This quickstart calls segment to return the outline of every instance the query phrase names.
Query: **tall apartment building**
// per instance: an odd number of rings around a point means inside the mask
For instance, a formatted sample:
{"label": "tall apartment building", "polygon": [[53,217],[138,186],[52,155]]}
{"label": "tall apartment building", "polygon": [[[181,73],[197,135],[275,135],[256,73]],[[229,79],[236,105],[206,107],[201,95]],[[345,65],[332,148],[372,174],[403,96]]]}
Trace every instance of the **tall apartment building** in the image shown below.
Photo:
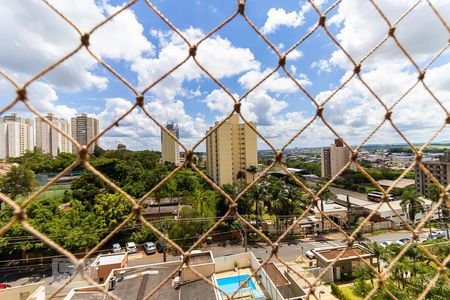
{"label": "tall apartment building", "polygon": [[[179,144],[168,134],[165,131],[161,130],[161,158],[162,162],[169,162],[173,163],[178,166],[180,162]],[[166,129],[179,139],[179,129],[178,125],[172,123],[166,125]]]}
{"label": "tall apartment building", "polygon": [[240,124],[240,119],[238,114],[234,114],[215,131],[211,133],[206,140],[206,166],[208,175],[213,181],[219,185],[240,183],[239,173],[243,171],[246,176],[243,180],[249,183],[253,180],[253,176],[246,171],[247,168],[258,165],[257,150],[257,138],[256,134],[248,124]]}
{"label": "tall apartment building", "polygon": [[[349,149],[345,147],[341,140],[335,138],[335,142],[328,147],[322,148],[321,153],[321,173],[322,177],[333,177],[348,163],[351,158],[351,153]],[[352,163],[351,169],[355,170]]]}
{"label": "tall apartment building", "polygon": [[0,160],[9,157],[18,157],[24,154],[28,150],[33,150],[34,142],[33,123],[31,119],[25,119],[20,117],[15,114],[11,114],[10,116],[6,116],[0,119]]}
{"label": "tall apartment building", "polygon": [[[98,134],[99,130],[99,123],[98,119],[92,117],[88,117],[86,114],[82,114],[82,115],[71,118],[71,136],[81,145],[86,145],[90,141]],[[93,152],[96,145],[99,145],[97,140],[88,148],[88,152],[91,153]],[[73,153],[77,155],[77,148],[73,146]]]}
{"label": "tall apartment building", "polygon": [[[443,154],[438,161],[423,162],[424,165],[437,180],[445,187],[450,181],[450,150],[444,150]],[[416,165],[415,168],[415,183],[416,191],[422,194],[422,195],[429,196],[429,192],[428,188],[429,184],[433,183],[425,174],[421,168]]]}
{"label": "tall apartment building", "polygon": [[[68,139],[41,119],[37,117],[36,120],[36,147],[40,148],[45,153],[49,153],[53,156],[55,156],[59,153],[63,152],[72,153],[72,144],[69,139]],[[50,113],[45,117],[54,124],[54,126],[58,128],[65,133],[70,136],[71,134],[70,125],[68,121],[63,118],[59,118]]]}

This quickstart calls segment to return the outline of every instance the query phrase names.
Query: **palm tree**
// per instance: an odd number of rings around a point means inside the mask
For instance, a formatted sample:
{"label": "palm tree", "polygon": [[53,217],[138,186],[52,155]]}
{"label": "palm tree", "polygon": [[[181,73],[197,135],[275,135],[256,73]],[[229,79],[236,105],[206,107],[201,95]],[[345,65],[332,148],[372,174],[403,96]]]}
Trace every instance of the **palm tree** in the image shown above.
{"label": "palm tree", "polygon": [[[449,236],[447,222],[444,220],[448,220],[448,210],[445,201],[443,201],[440,206],[439,209],[439,219],[440,223],[445,225],[445,227],[447,234],[447,239]],[[434,183],[428,185],[428,195],[430,199],[436,203],[439,201],[439,196],[440,198],[441,191]],[[431,233],[431,226],[430,228],[430,235]]]}
{"label": "palm tree", "polygon": [[[324,201],[336,199],[337,196],[327,187],[319,196],[321,206],[321,210],[323,213],[324,209],[324,204],[323,206]],[[315,185],[315,186],[311,188],[311,191],[315,194],[317,194],[322,188],[325,184],[324,182],[320,182]],[[322,233],[324,230],[324,218],[322,215],[321,217]]]}
{"label": "palm tree", "polygon": [[243,184],[243,179],[247,178],[246,177],[246,175],[244,171],[240,170],[239,170],[237,174],[237,179],[239,179],[242,187]]}
{"label": "palm tree", "polygon": [[259,171],[258,170],[257,166],[251,165],[253,166],[249,166],[246,170],[248,172],[252,174],[252,180],[253,182],[255,178],[255,174]]}
{"label": "palm tree", "polygon": [[367,243],[364,243],[364,246],[369,249],[369,251],[373,253],[374,257],[377,259],[378,265],[378,271],[380,274],[381,270],[381,263],[380,261],[382,257],[384,257],[386,250],[386,249],[382,247],[376,242],[371,242]]}
{"label": "palm tree", "polygon": [[416,191],[412,189],[408,189],[404,191],[400,197],[401,200],[400,205],[407,214],[409,220],[414,224],[415,224],[415,219],[417,214],[419,213],[423,213],[424,211],[424,201]]}

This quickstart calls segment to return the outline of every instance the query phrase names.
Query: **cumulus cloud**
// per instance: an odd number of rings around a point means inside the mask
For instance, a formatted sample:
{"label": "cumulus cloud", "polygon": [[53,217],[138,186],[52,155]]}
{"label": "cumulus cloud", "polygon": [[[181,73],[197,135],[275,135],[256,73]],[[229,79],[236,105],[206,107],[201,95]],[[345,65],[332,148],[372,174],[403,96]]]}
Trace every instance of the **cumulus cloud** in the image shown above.
{"label": "cumulus cloud", "polygon": [[[264,24],[261,29],[261,32],[265,34],[271,34],[278,30],[281,27],[289,27],[296,28],[300,26],[304,23],[305,19],[305,15],[311,8],[310,2],[305,2],[299,6],[299,10],[287,12],[284,8],[270,8],[267,14],[267,18]],[[320,8],[328,1],[326,0],[316,0],[314,4]]]}
{"label": "cumulus cloud", "polygon": [[[355,143],[360,142],[383,120],[385,111],[373,96],[358,80],[354,79],[330,100],[325,107],[324,115],[339,132]],[[389,41],[374,53],[372,57],[363,64],[361,76],[389,107],[417,81],[418,74],[393,41]],[[336,36],[339,41],[356,60],[360,59],[386,35],[386,26],[373,9],[370,3],[343,1],[331,21],[339,30]],[[419,65],[424,65],[446,42],[448,33],[427,5],[423,3],[413,11],[413,15],[404,19],[398,26],[396,36]],[[446,115],[424,88],[420,84],[394,108],[392,119],[405,134],[414,142],[426,142],[443,123]],[[440,62],[430,67],[426,74],[425,81],[448,108],[448,97],[450,89],[448,76],[442,76],[450,71],[449,54],[444,54]],[[353,68],[340,50],[336,50],[328,60],[322,60],[313,65],[321,70],[326,70],[332,65],[347,71],[341,81],[348,76]],[[386,1],[378,2],[391,19],[397,18],[411,5],[410,1]],[[392,137],[392,134],[380,135],[377,143],[390,142],[394,139],[401,142],[398,136]],[[450,1],[442,1],[437,5],[441,11],[450,11]],[[321,100],[325,99],[332,91],[324,91],[317,96]],[[415,26],[420,19],[420,28]],[[441,138],[449,140],[444,134]],[[384,132],[388,132],[387,125]]]}

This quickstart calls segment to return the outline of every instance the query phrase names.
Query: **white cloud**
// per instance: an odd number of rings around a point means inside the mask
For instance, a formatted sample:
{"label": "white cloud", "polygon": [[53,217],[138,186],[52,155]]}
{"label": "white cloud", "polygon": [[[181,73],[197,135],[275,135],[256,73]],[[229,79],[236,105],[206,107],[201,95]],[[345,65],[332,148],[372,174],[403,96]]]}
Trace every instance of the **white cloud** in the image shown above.
{"label": "white cloud", "polygon": [[[325,105],[324,115],[337,130],[353,143],[361,142],[384,118],[385,111],[373,96],[358,80],[354,78]],[[389,40],[386,44],[379,48],[370,59],[363,63],[361,76],[389,107],[416,82],[418,74],[393,41]],[[357,1],[343,1],[331,21],[339,29],[336,37],[346,50],[358,61],[386,34],[387,28],[369,2]],[[448,34],[444,27],[424,2],[399,24],[395,34],[415,60],[422,66],[447,42]],[[446,115],[420,84],[394,108],[392,119],[405,134],[414,142],[426,142],[443,123]],[[450,70],[449,55],[445,53],[439,62],[431,66],[424,79],[436,95],[449,107],[450,83],[446,75]],[[321,60],[311,65],[325,71],[333,65],[341,68],[346,71],[340,82],[348,76],[353,68],[340,50],[336,50],[328,60]],[[393,21],[411,5],[411,1],[386,1],[378,1],[382,8]],[[395,140],[401,142],[398,136],[393,137],[388,126],[382,130],[383,134],[377,134],[377,143],[391,142]],[[450,1],[443,1],[438,4],[440,11],[450,11]],[[325,91],[317,95],[319,99],[324,100],[332,91]],[[439,138],[448,140],[448,132]],[[420,21],[420,29],[415,25]]]}
{"label": "white cloud", "polygon": [[261,29],[262,33],[266,34],[270,34],[275,32],[280,26],[292,27],[296,28],[302,24],[304,20],[303,12],[297,12],[295,11],[287,12],[282,8],[271,8],[267,13],[267,19],[265,23]]}
{"label": "white cloud", "polygon": [[[283,8],[270,8],[267,14],[267,18],[262,28],[261,27],[261,32],[265,34],[272,34],[282,26],[296,28],[300,26],[304,23],[305,19],[305,14],[312,8],[309,2],[305,2],[300,6],[298,11],[292,11],[288,12]],[[320,9],[328,0],[316,0],[315,3]]]}
{"label": "white cloud", "polygon": [[[219,79],[233,76],[251,70],[259,68],[260,63],[256,61],[252,52],[247,48],[241,48],[233,46],[230,41],[219,36],[215,35],[204,42],[198,47],[196,57],[201,64],[212,74]],[[138,74],[139,86],[143,88],[157,80],[169,70],[184,59],[188,53],[188,49],[185,43],[178,35],[173,32],[165,32],[152,30],[152,34],[160,39],[161,49],[156,58],[141,58],[130,67]],[[152,91],[158,98],[165,99],[173,99],[179,94],[183,92],[183,83],[208,77],[190,58],[188,61],[152,89]],[[193,42],[203,37],[205,33],[199,29],[193,28],[189,28],[183,32],[188,39]]]}
{"label": "white cloud", "polygon": [[319,61],[315,61],[311,64],[311,68],[315,69],[316,67],[318,70],[319,75],[321,72],[330,73],[332,70],[332,66],[329,61],[324,59],[320,59]]}

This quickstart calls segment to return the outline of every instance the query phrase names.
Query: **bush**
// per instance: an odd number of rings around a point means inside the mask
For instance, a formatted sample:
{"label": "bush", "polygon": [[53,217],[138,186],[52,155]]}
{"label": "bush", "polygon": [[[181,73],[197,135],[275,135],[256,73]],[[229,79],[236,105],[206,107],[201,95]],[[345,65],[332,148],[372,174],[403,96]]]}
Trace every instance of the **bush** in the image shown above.
{"label": "bush", "polygon": [[333,295],[335,295],[338,299],[343,300],[351,300],[348,296],[344,294],[340,288],[334,283],[331,283],[331,288]]}
{"label": "bush", "polygon": [[352,289],[355,295],[359,296],[364,298],[373,288],[373,286],[369,283],[361,280],[357,280],[354,285]]}

